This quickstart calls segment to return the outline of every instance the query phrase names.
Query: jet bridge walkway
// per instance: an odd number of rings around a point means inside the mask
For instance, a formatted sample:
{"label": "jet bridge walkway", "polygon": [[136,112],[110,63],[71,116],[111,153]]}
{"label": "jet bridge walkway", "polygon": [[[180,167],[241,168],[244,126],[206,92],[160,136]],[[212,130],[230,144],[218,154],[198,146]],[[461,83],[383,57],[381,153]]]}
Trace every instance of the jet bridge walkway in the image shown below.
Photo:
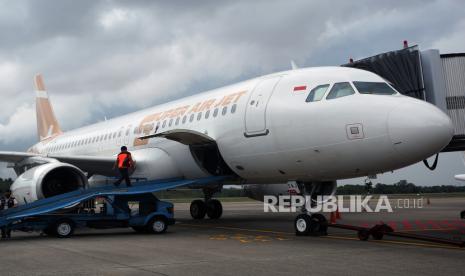
{"label": "jet bridge walkway", "polygon": [[0,227],[3,227],[12,223],[28,217],[47,214],[58,210],[78,204],[86,200],[99,196],[122,195],[133,195],[151,193],[194,184],[199,185],[217,182],[220,182],[229,178],[229,176],[213,176],[205,178],[187,180],[187,179],[167,181],[148,181],[138,182],[137,186],[127,187],[121,187],[107,186],[95,188],[83,189],[47,198],[6,210],[0,211]]}

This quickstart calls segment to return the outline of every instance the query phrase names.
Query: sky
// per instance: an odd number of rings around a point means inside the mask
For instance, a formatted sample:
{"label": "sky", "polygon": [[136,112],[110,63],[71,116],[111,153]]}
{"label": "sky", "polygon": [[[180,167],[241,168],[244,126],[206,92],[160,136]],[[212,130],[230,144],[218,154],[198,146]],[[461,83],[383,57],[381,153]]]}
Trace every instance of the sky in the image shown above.
{"label": "sky", "polygon": [[[300,67],[345,64],[350,57],[357,59],[400,48],[405,39],[423,49],[436,48],[442,53],[465,52],[465,34],[464,1],[393,1],[310,1],[306,0],[280,1],[271,0],[243,1],[94,1],[87,0],[37,1],[0,1],[0,92],[2,103],[0,110],[0,150],[24,150],[37,141],[32,80],[35,74],[42,73],[58,119],[63,129],[67,130],[189,95],[265,74],[290,69],[290,60],[294,60]],[[423,185],[458,184],[451,176],[465,171],[460,153],[441,154],[438,168],[433,174],[421,165],[383,175],[378,179],[389,183],[404,179]],[[11,176],[11,171],[1,167],[0,177]]]}

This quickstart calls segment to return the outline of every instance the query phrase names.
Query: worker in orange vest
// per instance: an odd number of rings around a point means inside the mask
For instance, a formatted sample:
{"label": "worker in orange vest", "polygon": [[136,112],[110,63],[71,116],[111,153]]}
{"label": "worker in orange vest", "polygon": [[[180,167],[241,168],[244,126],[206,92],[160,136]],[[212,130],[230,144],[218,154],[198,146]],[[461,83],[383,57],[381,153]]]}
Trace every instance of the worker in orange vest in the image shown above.
{"label": "worker in orange vest", "polygon": [[113,169],[118,168],[119,171],[121,176],[120,177],[114,184],[114,185],[118,187],[123,180],[125,180],[127,186],[130,188],[131,184],[129,176],[129,168],[133,169],[134,167],[134,162],[132,158],[130,151],[129,153],[126,146],[122,146],[121,151],[118,155]]}

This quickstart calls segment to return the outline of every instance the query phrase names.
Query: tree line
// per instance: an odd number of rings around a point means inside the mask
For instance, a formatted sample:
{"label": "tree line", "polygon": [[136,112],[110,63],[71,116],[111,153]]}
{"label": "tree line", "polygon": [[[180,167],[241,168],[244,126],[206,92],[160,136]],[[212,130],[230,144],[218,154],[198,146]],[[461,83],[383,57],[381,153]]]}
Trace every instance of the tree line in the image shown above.
{"label": "tree line", "polygon": [[337,194],[343,195],[358,194],[368,194],[366,193],[375,194],[407,194],[430,193],[458,193],[465,192],[465,186],[442,185],[430,186],[417,186],[413,183],[409,183],[405,180],[402,180],[397,183],[392,184],[388,184],[378,183],[374,186],[370,183],[363,185],[356,185],[350,184],[339,186],[337,188]]}

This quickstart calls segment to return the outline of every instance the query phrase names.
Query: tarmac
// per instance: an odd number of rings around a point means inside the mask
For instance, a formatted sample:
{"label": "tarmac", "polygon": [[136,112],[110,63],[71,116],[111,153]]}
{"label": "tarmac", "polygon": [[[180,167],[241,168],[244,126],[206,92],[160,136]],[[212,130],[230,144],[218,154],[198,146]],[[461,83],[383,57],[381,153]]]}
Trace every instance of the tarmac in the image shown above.
{"label": "tarmac", "polygon": [[[330,228],[328,237],[298,237],[294,235],[293,223],[296,213],[264,213],[262,202],[223,202],[224,212],[221,220],[191,220],[188,210],[189,204],[176,204],[175,209],[177,224],[170,227],[167,233],[161,235],[137,234],[130,229],[94,230],[78,230],[72,238],[64,239],[42,236],[37,233],[13,232],[13,239],[0,242],[0,275],[307,275],[312,274],[335,275],[439,275],[464,275],[465,249],[454,246],[390,237],[379,240],[359,241],[354,231]],[[425,203],[423,208],[396,208],[393,213],[342,213],[338,223],[363,226],[370,226],[382,221],[392,226],[399,231],[465,241],[465,220],[459,219],[459,212],[465,208],[465,198],[432,198],[429,205]]]}

